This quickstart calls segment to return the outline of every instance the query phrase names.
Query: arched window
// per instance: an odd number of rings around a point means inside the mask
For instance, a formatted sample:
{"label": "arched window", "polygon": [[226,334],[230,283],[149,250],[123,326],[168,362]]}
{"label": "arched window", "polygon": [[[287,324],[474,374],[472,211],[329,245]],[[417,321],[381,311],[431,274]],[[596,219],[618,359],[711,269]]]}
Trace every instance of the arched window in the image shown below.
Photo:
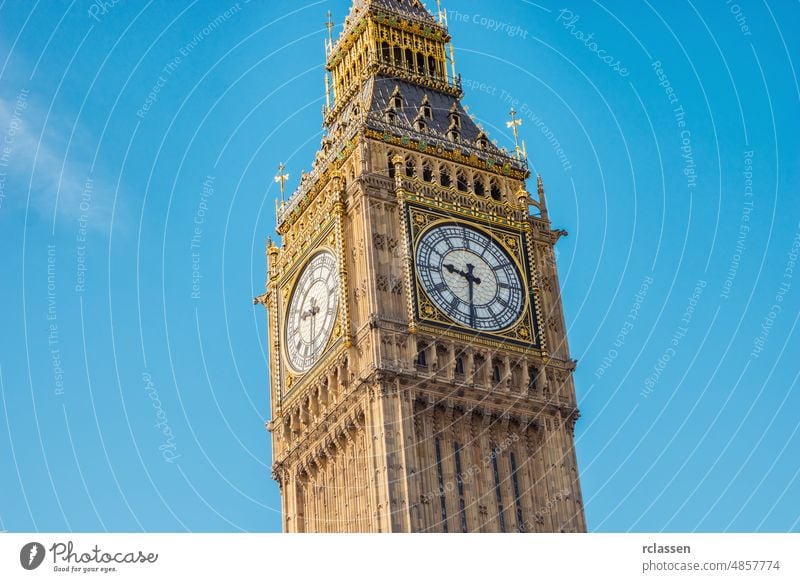
{"label": "arched window", "polygon": [[458,191],[463,192],[468,192],[468,184],[466,175],[461,170],[457,174],[457,187]]}
{"label": "arched window", "polygon": [[457,357],[455,361],[455,374],[458,375],[463,375],[464,373],[464,365],[463,360],[461,357]]}
{"label": "arched window", "polygon": [[393,54],[394,52],[394,64],[397,66],[402,66],[402,49],[399,47],[394,47]]}
{"label": "arched window", "polygon": [[500,186],[496,180],[492,179],[491,183],[490,190],[491,197],[495,200],[501,200],[502,194]]}
{"label": "arched window", "polygon": [[420,75],[424,75],[425,73],[425,58],[423,54],[419,53],[417,53],[417,71]]}
{"label": "arched window", "polygon": [[475,194],[481,196],[485,196],[485,188],[484,183],[482,178],[476,177],[474,181],[474,186],[473,186]]}
{"label": "arched window", "polygon": [[395,167],[393,161],[394,153],[390,151],[387,155],[387,162],[389,179],[390,178],[394,179],[396,175]]}
{"label": "arched window", "polygon": [[413,70],[414,64],[414,60],[413,53],[410,49],[406,49],[405,52],[405,61],[404,65],[406,69]]}
{"label": "arched window", "polygon": [[417,366],[422,367],[427,366],[427,358],[426,353],[427,349],[425,346],[421,346],[419,350],[417,355],[416,362]]}
{"label": "arched window", "polygon": [[383,42],[381,46],[382,61],[386,63],[390,62],[391,53],[389,45],[387,42]]}
{"label": "arched window", "polygon": [[492,370],[492,380],[495,382],[500,382],[501,379],[501,375],[500,366],[496,364],[494,364]]}
{"label": "arched window", "polygon": [[423,181],[428,182],[433,182],[433,170],[431,166],[427,161],[423,165]]}
{"label": "arched window", "polygon": [[433,76],[434,76],[438,77],[438,73],[435,59],[433,56],[429,56],[428,59],[428,65],[429,73]]}
{"label": "arched window", "polygon": [[405,173],[407,177],[414,177],[416,172],[415,164],[413,158],[407,158],[405,166]]}
{"label": "arched window", "polygon": [[532,392],[536,390],[536,385],[539,372],[536,367],[531,366],[528,370],[528,384],[527,389]]}
{"label": "arched window", "polygon": [[448,169],[446,167],[442,167],[440,171],[440,182],[441,186],[446,187],[450,187],[452,183],[451,176]]}

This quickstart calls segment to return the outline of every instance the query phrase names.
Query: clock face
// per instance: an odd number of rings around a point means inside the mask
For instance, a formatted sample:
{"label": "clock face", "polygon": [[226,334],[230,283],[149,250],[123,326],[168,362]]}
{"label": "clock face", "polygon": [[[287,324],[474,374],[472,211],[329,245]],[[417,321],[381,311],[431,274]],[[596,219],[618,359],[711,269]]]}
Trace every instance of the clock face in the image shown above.
{"label": "clock face", "polygon": [[336,317],[339,295],[339,276],[335,258],[330,252],[324,251],[314,256],[304,268],[291,295],[286,321],[286,350],[291,368],[300,373],[308,371],[320,357],[330,338]]}
{"label": "clock face", "polygon": [[508,328],[522,316],[525,304],[524,290],[518,269],[506,251],[490,237],[479,230],[458,224],[443,224],[432,228],[422,235],[418,244],[415,258],[417,273],[424,289],[432,302],[452,320],[475,330],[491,332]]}

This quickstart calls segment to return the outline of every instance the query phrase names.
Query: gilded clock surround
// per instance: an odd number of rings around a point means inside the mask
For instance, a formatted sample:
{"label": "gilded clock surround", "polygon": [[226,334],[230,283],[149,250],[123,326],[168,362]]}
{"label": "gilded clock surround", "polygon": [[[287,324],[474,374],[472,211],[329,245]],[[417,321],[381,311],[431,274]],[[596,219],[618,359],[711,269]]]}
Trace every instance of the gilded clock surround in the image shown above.
{"label": "gilded clock surround", "polygon": [[[285,321],[289,305],[298,280],[307,264],[317,255],[322,252],[330,252],[336,259],[340,289],[337,314],[330,337],[322,351],[317,365],[331,357],[331,350],[342,344],[346,344],[347,310],[344,299],[346,288],[346,271],[340,258],[343,251],[343,243],[340,230],[342,221],[337,214],[318,231],[317,235],[301,247],[305,252],[290,264],[286,265],[285,274],[277,284],[280,299],[276,311],[277,319],[281,322]],[[289,362],[286,350],[281,350],[282,356],[280,363],[279,386],[283,389],[276,395],[282,405],[288,403],[296,392],[301,389],[306,372],[297,372]]]}
{"label": "gilded clock surround", "polygon": [[478,332],[452,319],[432,302],[423,287],[412,259],[407,262],[410,268],[409,278],[413,281],[413,294],[409,296],[409,311],[413,316],[412,323],[414,328],[461,338],[469,336],[476,342],[486,341],[493,346],[499,341],[513,343],[517,349],[530,351],[539,355],[543,353],[539,342],[536,295],[531,284],[536,279],[531,273],[524,230],[514,231],[475,220],[468,221],[455,219],[451,216],[427,207],[408,204],[404,206],[411,248],[410,257],[416,256],[419,241],[426,232],[439,225],[462,224],[483,232],[500,246],[508,254],[521,277],[524,291],[524,306],[522,314],[506,329],[489,332]]}
{"label": "gilded clock surround", "polygon": [[[269,241],[266,293],[256,299],[268,314],[272,473],[281,488],[283,527],[286,532],[529,532],[586,531],[573,440],[578,414],[572,375],[576,365],[569,355],[553,247],[564,232],[551,229],[542,178],[532,193],[525,186],[530,174],[523,147],[511,153],[493,144],[460,103],[462,92],[444,12],[434,17],[418,0],[355,0],[339,39],[327,41],[326,103],[322,113],[326,132],[310,171],[302,173],[296,191],[276,209],[281,246]],[[438,222],[462,223],[487,234],[512,258],[520,272],[526,300],[522,317],[505,331],[477,333],[427,310],[414,271],[415,244],[425,229]],[[339,305],[334,330],[318,361],[304,374],[294,373],[287,362],[283,334],[287,305],[304,265],[321,249],[334,253],[339,271]],[[464,476],[472,458],[481,470]],[[481,464],[481,459],[495,459],[495,467]]]}

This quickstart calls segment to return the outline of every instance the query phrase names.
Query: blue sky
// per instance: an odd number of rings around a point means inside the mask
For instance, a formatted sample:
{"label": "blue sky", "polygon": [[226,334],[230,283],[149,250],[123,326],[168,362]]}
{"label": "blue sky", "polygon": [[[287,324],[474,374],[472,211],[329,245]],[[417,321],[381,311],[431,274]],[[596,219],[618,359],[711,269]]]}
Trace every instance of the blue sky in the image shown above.
{"label": "blue sky", "polygon": [[[251,300],[263,291],[266,237],[274,232],[277,165],[287,163],[292,189],[320,143],[326,11],[341,24],[349,2],[119,2],[115,3],[4,1],[0,5],[0,233],[6,263],[0,281],[0,476],[0,528],[12,531],[279,531],[279,491],[270,476],[265,315]],[[502,147],[514,146],[506,123],[511,105],[519,111],[531,166],[544,177],[553,226],[570,231],[557,249],[582,418],[575,431],[589,529],[596,531],[800,531],[799,335],[800,269],[794,262],[800,242],[798,42],[789,25],[800,17],[797,2],[589,2],[445,0],[470,110]]]}

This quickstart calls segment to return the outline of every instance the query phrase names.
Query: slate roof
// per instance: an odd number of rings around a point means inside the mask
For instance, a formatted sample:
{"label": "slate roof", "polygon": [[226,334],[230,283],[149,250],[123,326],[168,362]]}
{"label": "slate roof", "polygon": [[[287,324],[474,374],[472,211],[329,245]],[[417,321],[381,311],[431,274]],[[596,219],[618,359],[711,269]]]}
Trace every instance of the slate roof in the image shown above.
{"label": "slate roof", "polygon": [[[369,125],[376,129],[398,128],[415,131],[414,124],[426,95],[432,111],[432,119],[426,119],[427,129],[422,133],[433,139],[449,140],[447,134],[450,127],[450,110],[454,107],[460,115],[461,133],[460,145],[474,147],[478,138],[482,131],[469,116],[457,98],[390,77],[376,76],[367,82],[364,89],[363,98],[369,105]],[[398,119],[392,124],[385,123],[386,112],[389,107],[392,96],[397,88],[405,106],[395,110]],[[489,142],[485,152],[499,154],[501,150]]]}

